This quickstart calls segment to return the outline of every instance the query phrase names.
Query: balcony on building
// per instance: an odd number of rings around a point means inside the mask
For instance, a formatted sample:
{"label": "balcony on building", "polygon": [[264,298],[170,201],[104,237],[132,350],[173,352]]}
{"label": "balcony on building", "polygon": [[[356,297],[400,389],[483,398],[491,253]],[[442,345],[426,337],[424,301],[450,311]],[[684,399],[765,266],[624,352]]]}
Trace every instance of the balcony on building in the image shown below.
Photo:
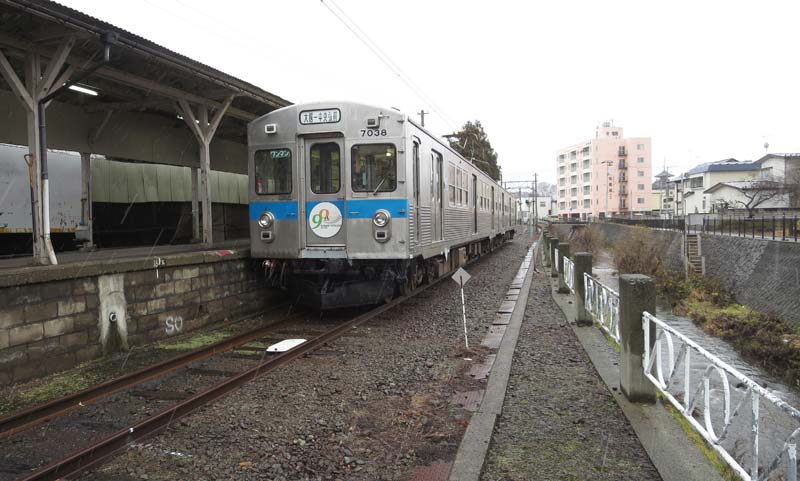
{"label": "balcony on building", "polygon": [[620,170],[624,170],[627,169],[627,165],[624,159],[620,159],[618,163],[618,167]]}
{"label": "balcony on building", "polygon": [[620,146],[618,150],[618,155],[619,157],[623,157],[627,156],[627,152],[625,147],[624,146]]}

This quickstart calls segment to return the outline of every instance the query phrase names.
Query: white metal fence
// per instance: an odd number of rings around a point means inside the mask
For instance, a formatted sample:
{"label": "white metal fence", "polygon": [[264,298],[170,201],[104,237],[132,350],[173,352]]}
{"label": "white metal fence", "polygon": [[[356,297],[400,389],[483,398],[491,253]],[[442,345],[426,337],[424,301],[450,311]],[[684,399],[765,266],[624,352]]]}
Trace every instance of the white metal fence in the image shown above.
{"label": "white metal fence", "polygon": [[615,291],[599,282],[599,280],[585,272],[584,274],[585,290],[585,308],[602,329],[618,344],[620,344],[619,323],[619,294]]}
{"label": "white metal fence", "polygon": [[564,256],[563,262],[564,278],[565,283],[569,288],[571,292],[575,293],[574,282],[574,264],[572,260]]}
{"label": "white metal fence", "polygon": [[[796,438],[800,432],[800,412],[708,351],[651,314],[645,312],[642,319],[645,338],[643,364],[645,374],[671,403],[735,471],[743,480],[754,481],[772,479],[797,480]],[[760,438],[767,431],[769,436],[764,451],[773,451],[759,454]],[[655,328],[655,342],[651,350],[650,329]],[[701,379],[693,379],[692,370],[702,371]],[[735,408],[731,410],[732,395],[738,397]],[[734,382],[733,395],[730,381]]]}

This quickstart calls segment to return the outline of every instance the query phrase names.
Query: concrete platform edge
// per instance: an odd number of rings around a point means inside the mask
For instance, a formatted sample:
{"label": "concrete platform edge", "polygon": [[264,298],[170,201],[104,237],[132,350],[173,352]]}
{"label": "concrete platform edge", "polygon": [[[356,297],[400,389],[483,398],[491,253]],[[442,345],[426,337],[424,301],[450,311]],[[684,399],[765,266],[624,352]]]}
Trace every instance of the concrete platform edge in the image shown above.
{"label": "concrete platform edge", "polygon": [[448,478],[451,481],[479,481],[485,458],[489,448],[497,416],[501,413],[508,383],[515,349],[528,299],[528,294],[531,288],[538,241],[532,245],[533,257],[508,326],[504,335],[493,366],[488,379],[486,391],[478,409],[472,416],[460,444]]}
{"label": "concrete platform edge", "polygon": [[0,287],[6,287],[96,276],[153,269],[153,258],[159,258],[166,262],[160,266],[164,268],[198,264],[204,264],[250,257],[250,249],[235,248],[237,249],[223,249],[226,255],[219,255],[215,249],[157,254],[141,257],[127,257],[115,259],[102,259],[86,261],[78,265],[70,263],[48,266],[31,266],[0,270]]}
{"label": "concrete platform edge", "polygon": [[[721,474],[716,470],[693,442],[688,439],[682,428],[667,410],[660,400],[654,405],[630,403],[619,389],[619,369],[618,362],[609,351],[608,341],[597,326],[580,327],[571,321],[569,323],[596,370],[631,424],[643,447],[664,481],[723,481]],[[568,320],[574,319],[576,305],[568,303],[573,295],[557,293],[557,284],[551,280],[551,295]]]}

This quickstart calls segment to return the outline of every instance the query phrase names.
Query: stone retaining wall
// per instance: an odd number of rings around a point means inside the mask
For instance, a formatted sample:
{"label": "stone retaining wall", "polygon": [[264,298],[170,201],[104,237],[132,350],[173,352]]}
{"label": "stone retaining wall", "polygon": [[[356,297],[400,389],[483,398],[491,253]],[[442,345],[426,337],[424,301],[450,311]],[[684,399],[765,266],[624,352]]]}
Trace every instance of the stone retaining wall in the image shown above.
{"label": "stone retaining wall", "polygon": [[[706,276],[718,279],[726,289],[733,293],[737,301],[763,313],[776,315],[800,328],[800,243],[742,238],[733,236],[701,235],[701,251],[704,258]],[[654,235],[660,240],[662,258],[669,269],[678,272],[683,272],[682,236],[681,232],[653,230]],[[598,224],[609,243],[630,234],[632,227],[618,224]]]}
{"label": "stone retaining wall", "polygon": [[[266,287],[251,264],[248,250],[215,256],[207,254],[176,255],[162,258],[160,268],[142,268],[141,260],[131,265],[120,262],[102,269],[92,265],[87,270],[93,275],[81,276],[79,266],[63,269],[64,279],[51,279],[35,282],[23,277],[20,284],[0,287],[0,384],[7,384],[69,368],[77,364],[126,347],[140,345],[192,330],[207,324],[261,310],[277,299],[278,293]],[[123,302],[116,313],[117,322],[110,322],[108,314],[115,306],[101,307],[101,296],[107,304],[109,295],[100,296],[101,279],[110,275],[121,276],[123,289],[120,298]]]}

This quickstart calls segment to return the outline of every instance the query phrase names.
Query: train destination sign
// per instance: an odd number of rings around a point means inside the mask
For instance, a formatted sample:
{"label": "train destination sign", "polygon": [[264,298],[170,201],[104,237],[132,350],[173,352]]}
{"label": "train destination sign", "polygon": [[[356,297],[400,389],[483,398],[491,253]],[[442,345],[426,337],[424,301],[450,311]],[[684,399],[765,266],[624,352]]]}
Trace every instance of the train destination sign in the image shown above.
{"label": "train destination sign", "polygon": [[325,109],[323,110],[314,110],[302,111],[300,114],[300,123],[304,125],[314,124],[335,123],[340,121],[341,114],[339,109]]}

